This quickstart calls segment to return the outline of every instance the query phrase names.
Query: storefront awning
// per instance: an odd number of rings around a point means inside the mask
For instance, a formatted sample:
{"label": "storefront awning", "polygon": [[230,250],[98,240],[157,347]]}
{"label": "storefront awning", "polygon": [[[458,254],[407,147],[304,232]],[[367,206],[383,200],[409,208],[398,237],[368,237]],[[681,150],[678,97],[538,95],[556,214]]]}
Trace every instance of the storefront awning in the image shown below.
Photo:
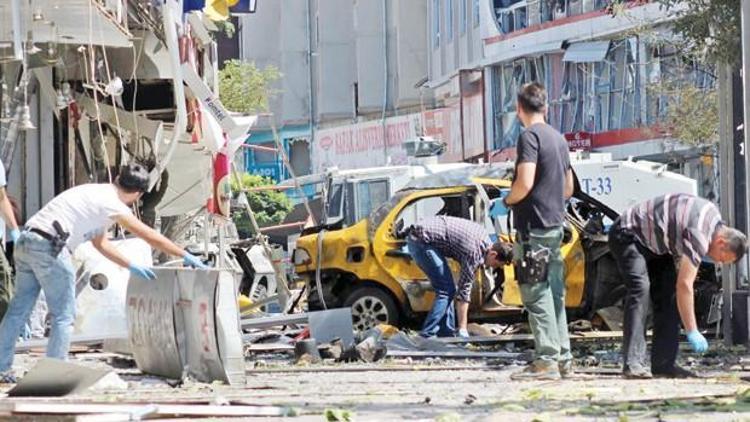
{"label": "storefront awning", "polygon": [[[285,139],[306,137],[310,137],[310,130],[308,125],[301,125],[297,126],[286,126],[277,130],[279,137],[282,141]],[[259,144],[274,142],[273,133],[271,130],[251,130],[247,140],[248,143]]]}
{"label": "storefront awning", "polygon": [[610,41],[597,41],[593,42],[583,42],[571,44],[566,51],[563,57],[563,62],[573,62],[577,63],[594,62],[598,62],[603,61],[607,54],[610,47]]}

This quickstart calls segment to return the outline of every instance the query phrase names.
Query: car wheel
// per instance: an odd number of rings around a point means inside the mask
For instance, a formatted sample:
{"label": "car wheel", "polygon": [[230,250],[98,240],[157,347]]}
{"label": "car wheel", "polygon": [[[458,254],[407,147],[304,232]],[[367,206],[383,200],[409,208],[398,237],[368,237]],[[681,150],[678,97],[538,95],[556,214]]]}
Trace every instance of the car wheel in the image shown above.
{"label": "car wheel", "polygon": [[352,320],[355,331],[363,331],[375,327],[380,324],[396,325],[398,322],[398,310],[393,300],[389,294],[378,288],[372,287],[362,287],[352,291],[344,302],[344,307],[351,307],[352,311]]}

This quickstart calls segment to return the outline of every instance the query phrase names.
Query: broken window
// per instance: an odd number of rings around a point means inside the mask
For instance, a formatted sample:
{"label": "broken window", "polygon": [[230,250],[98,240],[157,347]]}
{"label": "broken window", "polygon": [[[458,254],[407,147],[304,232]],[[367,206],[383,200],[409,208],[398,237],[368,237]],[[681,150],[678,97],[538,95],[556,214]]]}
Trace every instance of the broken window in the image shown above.
{"label": "broken window", "polygon": [[[526,28],[528,24],[527,2],[523,0],[493,0],[493,9],[495,12],[495,19],[498,30],[503,34],[507,34],[520,29]],[[534,3],[535,8],[539,5]]]}
{"label": "broken window", "polygon": [[494,98],[500,101],[501,107],[496,113],[495,123],[496,131],[496,148],[501,149],[513,147],[516,143],[521,130],[521,125],[516,116],[516,94],[524,83],[535,81],[545,83],[544,59],[540,57],[525,58],[508,65],[494,69],[495,80],[499,80],[501,88],[497,93],[502,94]]}
{"label": "broken window", "polygon": [[369,216],[373,209],[379,204],[386,202],[389,198],[388,179],[379,179],[377,180],[360,181],[356,183],[356,199],[357,209],[355,213],[356,217],[352,223],[353,223]]}
{"label": "broken window", "polygon": [[715,88],[716,80],[711,68],[700,64],[681,55],[674,47],[667,45],[646,47],[647,62],[645,68],[646,75],[645,79],[646,113],[646,121],[648,125],[655,125],[666,116],[670,101],[673,101],[677,90],[683,86],[690,85],[703,90],[710,90]]}
{"label": "broken window", "polygon": [[404,220],[404,228],[414,224],[419,220],[430,217],[441,215],[449,216],[467,219],[471,219],[470,198],[465,195],[452,195],[450,196],[433,196],[418,199],[406,206],[396,219],[395,221]]}
{"label": "broken window", "polygon": [[645,44],[637,36],[620,40],[583,43],[565,54],[549,54],[542,57],[520,59],[493,69],[495,116],[495,145],[498,150],[515,146],[521,127],[515,115],[516,94],[523,83],[537,81],[544,84],[548,92],[548,122],[563,133],[573,133],[583,131],[595,133],[631,128],[657,125],[668,109],[669,102],[674,100],[674,93],[665,93],[665,87],[688,84],[704,89],[713,89],[716,82],[711,70],[685,58],[672,47],[662,45],[655,47]]}
{"label": "broken window", "polygon": [[437,48],[440,44],[440,34],[441,0],[432,0],[432,36],[433,48]]}

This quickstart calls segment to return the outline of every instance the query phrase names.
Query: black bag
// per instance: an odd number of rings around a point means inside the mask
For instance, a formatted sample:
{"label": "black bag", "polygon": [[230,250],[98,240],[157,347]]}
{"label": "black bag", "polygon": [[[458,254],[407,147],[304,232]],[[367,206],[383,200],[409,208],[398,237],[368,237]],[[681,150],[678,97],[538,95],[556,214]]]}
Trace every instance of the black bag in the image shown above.
{"label": "black bag", "polygon": [[548,273],[548,268],[550,260],[551,250],[545,247],[539,247],[534,252],[528,243],[523,243],[523,256],[520,262],[518,262],[514,265],[517,280],[519,284],[533,284],[546,281]]}

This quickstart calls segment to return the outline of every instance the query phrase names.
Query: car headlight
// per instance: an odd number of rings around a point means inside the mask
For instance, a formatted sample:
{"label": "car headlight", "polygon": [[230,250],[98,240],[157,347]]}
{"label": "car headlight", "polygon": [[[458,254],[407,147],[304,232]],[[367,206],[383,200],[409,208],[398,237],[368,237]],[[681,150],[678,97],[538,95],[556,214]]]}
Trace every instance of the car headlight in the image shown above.
{"label": "car headlight", "polygon": [[311,258],[309,254],[306,250],[301,248],[296,248],[293,253],[293,261],[294,265],[309,265],[311,262]]}

